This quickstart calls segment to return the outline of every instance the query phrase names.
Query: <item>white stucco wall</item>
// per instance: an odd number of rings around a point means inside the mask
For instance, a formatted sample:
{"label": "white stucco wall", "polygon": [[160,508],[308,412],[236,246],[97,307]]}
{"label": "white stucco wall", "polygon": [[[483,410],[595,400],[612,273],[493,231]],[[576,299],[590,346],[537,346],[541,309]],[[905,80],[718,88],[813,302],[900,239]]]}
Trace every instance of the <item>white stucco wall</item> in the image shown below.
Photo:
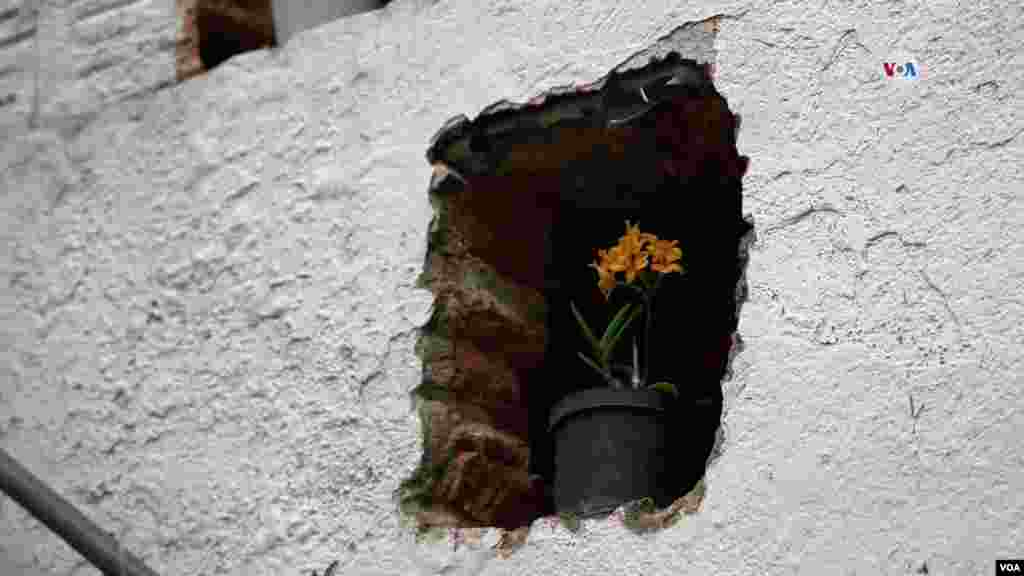
{"label": "white stucco wall", "polygon": [[92,121],[95,113],[117,102],[129,99],[147,99],[153,92],[174,84],[176,28],[174,3],[161,0],[0,0],[0,130],[6,141],[14,138],[7,133],[23,123],[41,119],[60,120],[66,125]]}
{"label": "white stucco wall", "polygon": [[322,25],[336,19],[377,9],[382,7],[380,0],[272,0],[272,11],[274,22],[274,34],[278,43],[282,44],[299,32]]}
{"label": "white stucco wall", "polygon": [[[202,77],[128,100],[74,87],[75,77],[46,68],[35,130],[22,106],[1,107],[0,440],[4,448],[106,527],[161,574],[305,574],[340,558],[339,574],[906,574],[926,563],[930,574],[990,574],[995,558],[1024,556],[1024,404],[1023,400],[1024,121],[1022,117],[1024,10],[1017,2],[642,2],[396,1],[386,8],[308,30],[279,49],[243,54]],[[421,378],[413,344],[430,308],[430,295],[412,286],[422,266],[428,220],[426,145],[445,120],[503,99],[524,100],[553,85],[591,81],[682,23],[721,13],[717,85],[743,120],[738,149],[752,158],[743,197],[759,233],[748,270],[751,293],[739,326],[746,345],[726,386],[726,452],[709,471],[703,510],[662,532],[637,537],[613,520],[587,523],[579,536],[538,521],[524,547],[505,559],[489,548],[497,534],[456,548],[454,538],[417,545],[399,523],[391,493],[419,459],[419,424],[406,394]],[[0,500],[0,573],[85,575],[98,573],[8,498]],[[55,19],[38,49],[52,59],[67,58],[73,36]],[[914,57],[923,75],[912,83],[882,79],[882,61]],[[911,419],[908,395],[923,412]],[[108,50],[133,50],[114,38]]]}

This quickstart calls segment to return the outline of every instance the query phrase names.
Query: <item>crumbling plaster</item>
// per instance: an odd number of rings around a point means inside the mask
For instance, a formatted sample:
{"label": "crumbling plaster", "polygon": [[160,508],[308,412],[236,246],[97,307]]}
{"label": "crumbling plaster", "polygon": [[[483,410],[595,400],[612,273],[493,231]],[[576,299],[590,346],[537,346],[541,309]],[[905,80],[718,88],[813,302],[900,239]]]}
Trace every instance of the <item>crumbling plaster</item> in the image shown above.
{"label": "crumbling plaster", "polygon": [[[4,448],[112,532],[162,574],[300,574],[338,559],[345,574],[865,573],[979,573],[1024,549],[1022,410],[1022,143],[1020,46],[1024,11],[1016,2],[694,3],[402,1],[300,34],[280,48],[243,54],[205,75],[173,87],[173,10],[144,9],[126,22],[146,23],[153,43],[118,42],[132,30],[101,18],[80,25],[56,3],[41,2],[38,45],[0,44],[19,71],[0,78],[19,97],[0,108],[2,216],[0,259],[0,435]],[[542,519],[510,556],[491,547],[508,534],[449,534],[417,544],[396,514],[391,492],[419,461],[419,426],[407,393],[421,378],[413,344],[430,311],[430,294],[413,286],[422,266],[430,211],[424,150],[432,134],[452,115],[476,113],[497,100],[525,101],[552,85],[590,82],[675,27],[721,13],[716,85],[743,119],[738,150],[753,160],[744,180],[745,209],[758,227],[747,270],[750,292],[738,328],[746,343],[726,386],[726,450],[710,469],[701,511],[654,535],[635,536],[614,520],[585,522],[577,535]],[[0,499],[0,567],[4,573],[96,575],[80,557],[8,499]],[[110,87],[67,73],[82,37],[126,58],[151,45],[167,76],[149,59]],[[910,55],[924,70],[918,81],[883,80],[882,61]],[[70,34],[89,25],[107,36]]]}

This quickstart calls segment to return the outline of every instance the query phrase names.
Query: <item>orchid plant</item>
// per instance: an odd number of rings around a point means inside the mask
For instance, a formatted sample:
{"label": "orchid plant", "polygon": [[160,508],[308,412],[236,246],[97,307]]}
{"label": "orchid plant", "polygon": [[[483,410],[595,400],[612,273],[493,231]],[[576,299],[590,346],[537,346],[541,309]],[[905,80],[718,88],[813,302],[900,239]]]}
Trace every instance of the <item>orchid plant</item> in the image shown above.
{"label": "orchid plant", "polygon": [[[641,373],[636,339],[633,340],[633,363],[631,367],[612,363],[612,353],[627,328],[645,309],[649,312],[655,295],[664,276],[671,273],[682,273],[680,261],[682,253],[677,241],[662,240],[653,234],[640,232],[639,226],[626,221],[626,232],[615,246],[607,250],[597,250],[600,261],[589,264],[597,271],[599,288],[607,301],[615,288],[626,287],[636,291],[640,297],[640,303],[631,302],[622,307],[614,316],[599,340],[591,329],[573,302],[569,305],[586,338],[593,348],[593,358],[579,353],[580,358],[603,377],[608,384],[616,388],[628,387],[615,374],[624,375],[632,388],[653,388],[676,395],[677,391],[672,383],[662,382],[648,386],[650,345],[651,313],[646,315],[644,360]],[[620,273],[624,275],[624,283],[616,276]]]}

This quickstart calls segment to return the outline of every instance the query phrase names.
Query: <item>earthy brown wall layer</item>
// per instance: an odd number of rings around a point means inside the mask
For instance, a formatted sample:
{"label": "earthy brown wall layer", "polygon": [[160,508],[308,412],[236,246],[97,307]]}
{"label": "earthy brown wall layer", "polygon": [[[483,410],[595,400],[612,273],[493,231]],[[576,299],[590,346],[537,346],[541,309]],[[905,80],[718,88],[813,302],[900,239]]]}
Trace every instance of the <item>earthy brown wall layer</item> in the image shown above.
{"label": "earthy brown wall layer", "polygon": [[205,69],[201,60],[199,50],[200,45],[198,28],[196,22],[197,0],[176,0],[177,22],[178,23],[176,45],[176,80],[182,81],[202,73]]}

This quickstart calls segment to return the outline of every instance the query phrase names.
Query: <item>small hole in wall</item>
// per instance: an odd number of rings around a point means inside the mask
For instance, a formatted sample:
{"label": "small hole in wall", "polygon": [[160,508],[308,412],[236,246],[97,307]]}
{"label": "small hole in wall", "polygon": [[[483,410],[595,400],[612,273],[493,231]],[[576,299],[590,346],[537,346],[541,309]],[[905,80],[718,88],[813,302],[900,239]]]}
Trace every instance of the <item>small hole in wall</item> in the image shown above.
{"label": "small hole in wall", "polygon": [[[436,135],[427,155],[435,170],[429,193],[434,210],[421,285],[435,293],[434,315],[421,333],[417,351],[424,364],[423,381],[416,391],[424,439],[422,463],[396,494],[422,526],[479,526],[518,527],[555,512],[551,488],[554,470],[548,420],[553,404],[576,390],[601,385],[576,354],[588,349],[568,304],[572,299],[592,326],[606,325],[610,314],[590,267],[597,249],[617,243],[628,219],[661,238],[678,240],[687,274],[667,279],[659,292],[651,328],[651,380],[676,382],[682,401],[706,405],[701,417],[676,425],[666,458],[674,471],[671,497],[682,497],[702,479],[719,430],[722,405],[721,382],[727,372],[745,286],[746,246],[753,228],[742,216],[742,178],[748,161],[736,152],[737,119],[710,81],[709,69],[672,53],[643,67],[610,74],[600,82],[571,90],[556,90],[521,107],[503,103],[488,108],[476,119],[454,118]],[[616,350],[616,361],[629,363],[630,348]]]}
{"label": "small hole in wall", "polygon": [[219,65],[234,55],[275,45],[275,39],[271,5],[271,0],[197,0],[195,7],[195,29],[198,36],[198,50],[201,63],[204,69],[209,70]]}
{"label": "small hole in wall", "polygon": [[237,54],[283,44],[292,36],[304,30],[341,18],[381,9],[389,4],[391,0],[319,0],[301,3],[290,0],[176,0],[177,6],[178,32],[176,56],[177,79],[181,81],[216,67]]}

